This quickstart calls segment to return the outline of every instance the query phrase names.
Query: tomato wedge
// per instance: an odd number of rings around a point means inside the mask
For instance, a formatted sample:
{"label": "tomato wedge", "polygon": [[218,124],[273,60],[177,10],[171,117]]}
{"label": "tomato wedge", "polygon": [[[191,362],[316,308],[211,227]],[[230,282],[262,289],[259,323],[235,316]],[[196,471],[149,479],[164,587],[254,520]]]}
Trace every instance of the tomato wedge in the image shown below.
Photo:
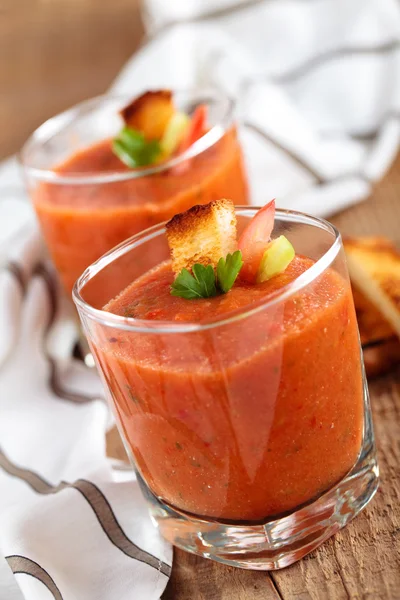
{"label": "tomato wedge", "polygon": [[[183,138],[177,148],[176,155],[180,155],[184,152],[207,132],[206,126],[207,116],[207,105],[198,105],[194,111],[188,126],[187,131],[184,135]],[[171,172],[177,175],[185,172],[188,168],[190,164],[190,160],[185,160],[172,168]]]}
{"label": "tomato wedge", "polygon": [[196,107],[191,118],[187,131],[183,138],[178,147],[177,153],[180,154],[187,150],[193,144],[201,137],[206,133],[207,110],[207,106],[202,104]]}
{"label": "tomato wedge", "polygon": [[269,243],[274,224],[275,212],[275,198],[266,205],[260,209],[252,219],[240,236],[237,247],[241,250],[244,263],[240,273],[240,278],[249,283],[256,283],[257,277],[257,273],[267,245]]}

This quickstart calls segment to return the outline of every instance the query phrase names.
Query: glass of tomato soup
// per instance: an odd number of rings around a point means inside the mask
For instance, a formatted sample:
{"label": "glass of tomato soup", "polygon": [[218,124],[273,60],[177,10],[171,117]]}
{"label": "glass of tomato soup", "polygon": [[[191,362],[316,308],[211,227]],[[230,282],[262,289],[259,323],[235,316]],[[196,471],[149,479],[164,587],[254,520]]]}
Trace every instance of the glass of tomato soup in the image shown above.
{"label": "glass of tomato soup", "polygon": [[[76,283],[72,294],[120,431],[153,518],[163,536],[180,548],[224,563],[245,568],[270,570],[285,567],[304,556],[349,522],[370,501],[379,485],[372,420],[354,307],[340,235],[328,222],[299,213],[277,210],[273,237],[284,235],[296,249],[295,257],[284,272],[260,285],[235,284],[228,293],[208,298],[187,300],[170,295],[173,280],[164,225],[158,225],[127,240],[88,268]],[[239,233],[257,209],[239,206],[236,210]],[[145,266],[140,258],[144,253],[152,259]]]}
{"label": "glass of tomato soup", "polygon": [[[248,204],[247,184],[240,145],[234,121],[234,107],[230,99],[217,90],[195,90],[178,92],[147,92],[144,96],[148,99],[157,94],[171,93],[178,118],[169,132],[168,145],[182,124],[178,117],[183,115],[189,118],[201,107],[206,113],[206,126],[190,140],[181,153],[155,159],[154,163],[143,165],[143,148],[136,167],[126,164],[113,150],[115,141],[121,133],[123,125],[120,113],[131,100],[126,97],[103,96],[89,100],[51,119],[38,128],[24,146],[20,155],[29,192],[47,245],[66,291],[71,293],[74,282],[90,264],[117,244],[136,233],[170,218],[175,214],[197,204],[204,204],[223,196],[231,198],[238,204]],[[146,105],[141,117],[151,136],[158,135],[154,130],[164,107]],[[149,151],[153,148],[153,138],[144,148],[150,161]],[[147,252],[137,259],[150,266]],[[127,141],[137,145],[137,138],[131,136]],[[157,252],[157,245],[153,243],[152,251]]]}

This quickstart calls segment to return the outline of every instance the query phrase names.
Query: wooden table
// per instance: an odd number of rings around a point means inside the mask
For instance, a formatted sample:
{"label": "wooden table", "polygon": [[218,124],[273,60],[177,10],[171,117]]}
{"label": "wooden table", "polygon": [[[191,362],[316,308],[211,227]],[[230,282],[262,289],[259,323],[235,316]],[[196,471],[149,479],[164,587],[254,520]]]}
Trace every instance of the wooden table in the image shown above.
{"label": "wooden table", "polygon": [[0,0],[0,158],[16,152],[31,132],[45,120],[78,102],[105,92],[122,66],[137,48],[142,38],[143,29],[139,13],[140,0]]}
{"label": "wooden table", "polygon": [[[161,600],[340,600],[344,599],[375,600],[400,600],[400,368],[389,375],[370,382],[370,391],[381,474],[381,485],[375,497],[367,508],[351,523],[319,548],[299,562],[281,571],[267,572],[248,571],[225,566],[175,549],[172,575]],[[400,154],[388,175],[376,186],[369,200],[337,215],[332,220],[345,235],[384,234],[400,243]],[[117,433],[113,431],[108,440],[108,450],[114,456],[124,456]]]}

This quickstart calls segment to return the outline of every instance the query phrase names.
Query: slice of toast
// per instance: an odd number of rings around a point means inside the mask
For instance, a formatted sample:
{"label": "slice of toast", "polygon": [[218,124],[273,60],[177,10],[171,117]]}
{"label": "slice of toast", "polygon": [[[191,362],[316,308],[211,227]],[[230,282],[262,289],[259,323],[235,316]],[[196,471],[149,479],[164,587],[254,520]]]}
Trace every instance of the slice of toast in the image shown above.
{"label": "slice of toast", "polygon": [[370,378],[382,375],[388,372],[396,365],[400,362],[400,345],[398,337],[392,337],[390,338],[382,339],[372,343],[363,345],[363,351],[364,363],[367,376]]}
{"label": "slice of toast", "polygon": [[352,285],[352,289],[358,324],[360,333],[361,344],[366,345],[391,338],[396,335],[393,329],[387,320],[382,315],[376,307],[353,283]]}
{"label": "slice of toast", "polygon": [[373,304],[353,284],[352,288],[362,347],[366,372],[369,378],[383,375],[400,362],[400,340],[396,335],[392,327]]}
{"label": "slice of toast", "polygon": [[374,305],[396,334],[400,337],[400,254],[390,240],[378,237],[347,239],[344,243],[350,276],[355,287]]}
{"label": "slice of toast", "polygon": [[166,233],[172,256],[172,270],[177,274],[184,268],[189,270],[196,262],[206,266],[210,264],[216,267],[219,259],[236,250],[237,246],[237,234],[235,210],[232,201],[227,199],[221,199],[205,205],[198,205],[191,208],[186,212],[175,215],[166,225]]}

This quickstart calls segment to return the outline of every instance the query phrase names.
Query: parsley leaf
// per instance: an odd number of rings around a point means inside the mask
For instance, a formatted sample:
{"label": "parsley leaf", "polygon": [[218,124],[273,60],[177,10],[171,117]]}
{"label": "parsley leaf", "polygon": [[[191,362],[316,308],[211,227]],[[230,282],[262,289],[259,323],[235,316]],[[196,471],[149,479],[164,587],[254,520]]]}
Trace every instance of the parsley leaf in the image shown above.
{"label": "parsley leaf", "polygon": [[217,295],[215,274],[212,265],[205,266],[201,264],[195,264],[192,268],[193,274],[201,289],[202,293],[202,297],[209,297]]}
{"label": "parsley leaf", "polygon": [[160,143],[156,140],[147,141],[144,136],[140,131],[125,126],[119,133],[112,143],[112,149],[114,153],[123,163],[132,168],[153,164],[161,152]]}
{"label": "parsley leaf", "polygon": [[205,298],[217,295],[215,275],[213,267],[209,265],[206,267],[200,264],[196,264],[192,266],[193,275],[186,269],[182,269],[171,286],[171,294],[188,299]]}
{"label": "parsley leaf", "polygon": [[217,267],[217,274],[218,284],[223,293],[227,293],[232,287],[240,271],[243,264],[242,255],[241,251],[237,250],[232,254],[228,254],[225,259],[220,257]]}
{"label": "parsley leaf", "polygon": [[228,254],[226,258],[222,258],[218,261],[216,278],[212,265],[205,266],[198,263],[194,264],[192,268],[192,274],[186,269],[182,269],[171,286],[171,295],[190,299],[207,298],[217,295],[218,291],[226,293],[231,289],[238,275],[243,264],[241,251],[239,250],[232,254]]}

